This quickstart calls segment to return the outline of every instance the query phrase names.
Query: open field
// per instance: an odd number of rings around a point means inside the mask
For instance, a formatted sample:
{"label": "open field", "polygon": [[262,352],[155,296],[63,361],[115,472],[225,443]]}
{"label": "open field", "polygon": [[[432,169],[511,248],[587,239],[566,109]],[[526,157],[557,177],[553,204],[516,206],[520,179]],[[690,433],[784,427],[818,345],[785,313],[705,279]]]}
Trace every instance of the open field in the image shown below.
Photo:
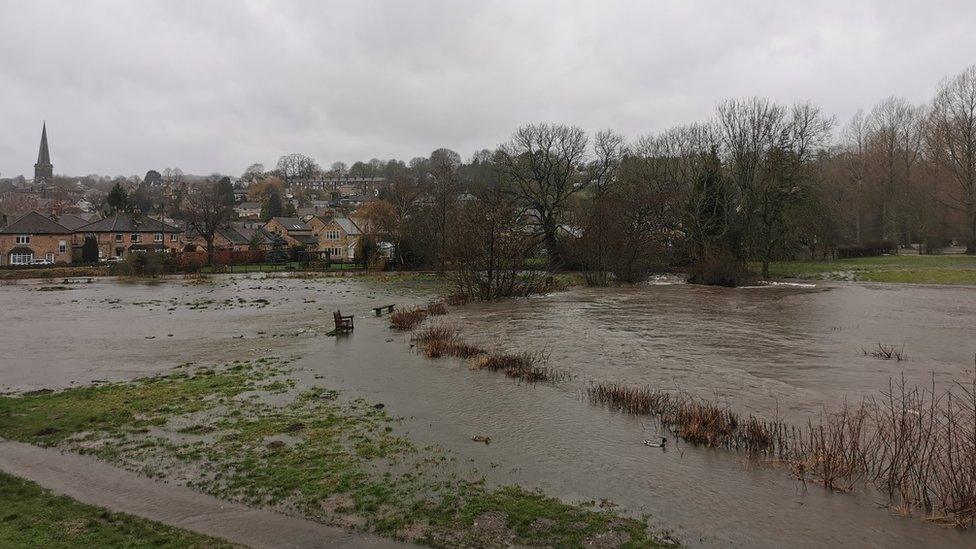
{"label": "open field", "polygon": [[788,278],[818,280],[857,281],[895,283],[936,284],[976,284],[976,256],[956,255],[894,255],[875,257],[824,261],[773,262],[770,266],[770,274],[772,278]]}
{"label": "open field", "polygon": [[225,542],[139,518],[80,503],[67,497],[55,495],[33,483],[0,472],[0,499],[3,503],[0,513],[0,547],[82,548],[115,547],[206,548],[232,547]]}

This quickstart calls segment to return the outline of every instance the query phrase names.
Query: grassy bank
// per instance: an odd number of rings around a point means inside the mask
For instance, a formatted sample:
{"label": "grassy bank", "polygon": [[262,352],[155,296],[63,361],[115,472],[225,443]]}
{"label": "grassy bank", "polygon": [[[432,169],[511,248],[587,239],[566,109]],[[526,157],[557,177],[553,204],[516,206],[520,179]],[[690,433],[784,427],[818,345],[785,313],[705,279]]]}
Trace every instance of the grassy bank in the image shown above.
{"label": "grassy bank", "polygon": [[514,486],[490,489],[481,476],[461,467],[454,455],[436,447],[419,448],[409,439],[396,433],[399,420],[386,414],[382,405],[348,399],[327,388],[299,389],[291,378],[286,361],[265,359],[213,368],[184,367],[170,375],[136,381],[0,398],[0,437],[90,454],[148,476],[178,481],[221,498],[295,514],[317,521],[435,546],[543,545],[577,547],[610,542],[606,546],[646,547],[656,545],[644,522],[586,505],[574,505]]}
{"label": "grassy bank", "polygon": [[898,283],[941,284],[976,284],[976,256],[948,255],[940,256],[908,255],[889,256],[821,261],[774,262],[770,266],[770,274],[772,278],[785,278],[823,280],[843,280]]}
{"label": "grassy bank", "polygon": [[98,265],[100,266],[54,267],[30,269],[0,269],[0,280],[41,279],[51,279],[75,277],[84,277],[109,276],[112,272],[112,266],[108,265]]}
{"label": "grassy bank", "polygon": [[33,483],[0,472],[0,547],[13,548],[41,547],[48,548],[152,547],[175,548],[232,547],[222,541],[182,530],[137,517],[108,511],[104,509],[80,503],[67,497],[55,495]]}

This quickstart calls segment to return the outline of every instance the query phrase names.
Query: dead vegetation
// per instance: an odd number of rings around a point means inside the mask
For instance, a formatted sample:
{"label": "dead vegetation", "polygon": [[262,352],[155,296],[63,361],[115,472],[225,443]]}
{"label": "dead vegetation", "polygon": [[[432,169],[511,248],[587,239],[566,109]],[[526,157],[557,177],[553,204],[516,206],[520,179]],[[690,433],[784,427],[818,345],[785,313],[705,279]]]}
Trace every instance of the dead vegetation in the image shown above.
{"label": "dead vegetation", "polygon": [[472,360],[471,365],[472,369],[494,371],[503,373],[507,376],[525,382],[555,382],[568,378],[567,374],[546,365],[549,356],[545,351],[512,353],[498,351],[490,352],[480,347],[468,343],[462,339],[457,328],[445,325],[428,325],[416,331],[412,338],[419,352],[429,358],[452,357]]}
{"label": "dead vegetation", "polygon": [[547,365],[548,355],[544,352],[525,352],[513,353],[497,352],[484,355],[475,360],[471,367],[475,369],[482,369],[501,372],[507,376],[521,381],[532,382],[554,382],[562,380],[568,377],[566,373],[555,369]]}
{"label": "dead vegetation", "polygon": [[890,509],[903,514],[917,512],[926,519],[962,528],[971,527],[976,519],[976,379],[966,383],[957,383],[941,392],[936,391],[934,381],[930,388],[908,387],[903,380],[893,381],[877,397],[866,399],[856,406],[845,405],[839,412],[825,413],[804,425],[790,425],[777,419],[770,422],[751,415],[744,418],[727,407],[679,393],[611,384],[597,384],[586,389],[586,396],[591,402],[632,414],[656,416],[664,426],[683,439],[696,444],[742,450],[786,465],[798,478],[840,491],[853,491],[860,483],[869,482],[890,496]]}
{"label": "dead vegetation", "polygon": [[901,361],[907,358],[904,352],[904,346],[898,348],[893,345],[885,345],[879,342],[876,348],[869,351],[862,348],[862,354],[865,356],[870,356],[882,360],[892,360]]}
{"label": "dead vegetation", "polygon": [[427,318],[428,314],[426,310],[419,306],[397,310],[391,314],[390,319],[391,328],[401,331],[411,330],[417,327]]}

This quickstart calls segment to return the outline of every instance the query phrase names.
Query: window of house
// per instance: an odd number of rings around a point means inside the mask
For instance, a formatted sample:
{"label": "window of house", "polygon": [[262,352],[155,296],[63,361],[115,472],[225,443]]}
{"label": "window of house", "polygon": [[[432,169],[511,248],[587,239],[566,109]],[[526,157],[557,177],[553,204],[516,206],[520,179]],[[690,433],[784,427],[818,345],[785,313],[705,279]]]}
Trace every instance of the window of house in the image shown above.
{"label": "window of house", "polygon": [[33,253],[11,253],[10,256],[10,265],[23,265],[30,264],[33,259]]}
{"label": "window of house", "polygon": [[30,235],[20,235],[16,236],[16,244],[29,244],[30,242]]}
{"label": "window of house", "polygon": [[161,233],[155,233],[154,236],[154,242],[162,242],[163,240],[163,234]]}
{"label": "window of house", "polygon": [[118,242],[122,242],[124,238],[122,234],[115,234],[115,241]]}
{"label": "window of house", "polygon": [[341,255],[341,248],[337,247],[336,248],[332,248],[332,256],[335,257],[340,257]]}
{"label": "window of house", "polygon": [[124,248],[116,248],[115,251],[115,257],[119,257],[120,258],[122,257],[124,252]]}
{"label": "window of house", "polygon": [[62,240],[63,241],[59,241],[58,248],[58,253],[61,254],[65,254],[67,251],[67,245],[66,241]]}
{"label": "window of house", "polygon": [[141,241],[141,234],[139,233],[132,233],[130,237],[131,242],[135,242],[137,243]]}
{"label": "window of house", "polygon": [[175,233],[171,233],[170,237],[170,241],[172,242],[176,242],[178,239],[178,235]]}
{"label": "window of house", "polygon": [[49,262],[53,262],[54,260],[54,253],[48,252],[47,254],[46,252],[45,259]]}

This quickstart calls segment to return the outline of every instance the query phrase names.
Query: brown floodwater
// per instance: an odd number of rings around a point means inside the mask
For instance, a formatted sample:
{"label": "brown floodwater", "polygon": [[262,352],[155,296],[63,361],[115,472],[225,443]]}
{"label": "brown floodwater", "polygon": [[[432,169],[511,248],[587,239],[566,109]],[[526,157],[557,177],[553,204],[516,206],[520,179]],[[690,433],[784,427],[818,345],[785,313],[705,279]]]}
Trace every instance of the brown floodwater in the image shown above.
{"label": "brown floodwater", "polygon": [[[332,386],[386,405],[390,413],[405,416],[405,428],[417,442],[436,444],[457,452],[465,465],[482,472],[494,484],[517,483],[574,501],[610,499],[631,515],[650,515],[651,526],[669,528],[686,544],[717,546],[975,546],[974,532],[962,532],[890,514],[877,493],[838,494],[792,480],[787,472],[725,450],[700,448],[675,441],[665,449],[647,448],[640,442],[661,432],[656,422],[605,411],[580,399],[580,389],[597,380],[678,389],[725,402],[738,411],[782,415],[795,421],[876,392],[893,376],[942,384],[971,375],[976,331],[975,288],[846,284],[728,289],[665,284],[613,289],[578,289],[536,298],[460,307],[439,321],[456,323],[469,340],[494,348],[549,351],[551,365],[574,375],[568,382],[524,386],[496,373],[472,371],[462,360],[428,360],[411,351],[409,335],[393,332],[368,309],[377,305],[423,303],[435,289],[421,284],[406,286],[350,281],[220,277],[215,284],[196,286],[176,281],[150,286],[101,281],[75,290],[39,293],[33,285],[0,286],[0,322],[7,334],[0,358],[0,391],[129,377],[164,370],[185,361],[218,361],[272,354],[298,357],[299,376],[309,383]],[[357,315],[355,333],[340,338],[324,337],[335,308]],[[908,361],[878,361],[860,352],[879,343],[903,345]],[[474,435],[491,436],[490,445],[470,442]],[[191,308],[203,298],[213,301],[205,308]]]}

